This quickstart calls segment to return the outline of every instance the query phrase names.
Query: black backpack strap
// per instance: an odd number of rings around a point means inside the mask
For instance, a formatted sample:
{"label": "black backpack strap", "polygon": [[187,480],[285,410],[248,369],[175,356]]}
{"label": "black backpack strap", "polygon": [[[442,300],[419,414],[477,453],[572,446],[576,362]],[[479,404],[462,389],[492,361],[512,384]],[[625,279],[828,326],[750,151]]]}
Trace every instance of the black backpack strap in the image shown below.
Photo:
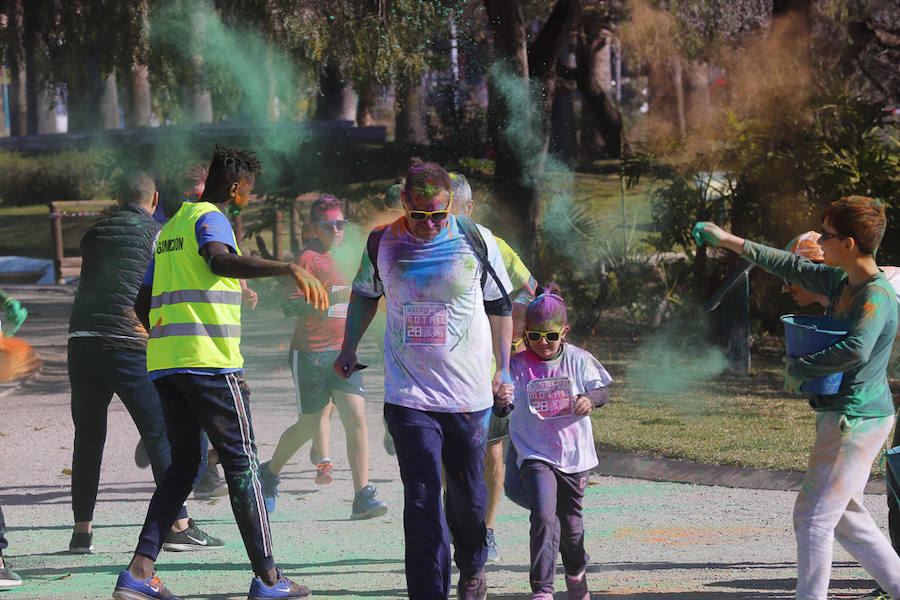
{"label": "black backpack strap", "polygon": [[378,270],[378,265],[377,261],[379,248],[381,240],[388,225],[383,225],[373,229],[367,238],[366,249],[369,259],[373,267],[373,283],[377,286],[380,281],[380,276]]}
{"label": "black backpack strap", "polygon": [[512,303],[508,293],[489,261],[488,256],[486,243],[480,231],[475,223],[471,218],[464,216],[456,216],[457,224],[471,245],[482,266],[481,283],[482,291],[486,283],[486,279],[488,274],[493,278],[501,292],[504,303],[509,311],[512,307]]}

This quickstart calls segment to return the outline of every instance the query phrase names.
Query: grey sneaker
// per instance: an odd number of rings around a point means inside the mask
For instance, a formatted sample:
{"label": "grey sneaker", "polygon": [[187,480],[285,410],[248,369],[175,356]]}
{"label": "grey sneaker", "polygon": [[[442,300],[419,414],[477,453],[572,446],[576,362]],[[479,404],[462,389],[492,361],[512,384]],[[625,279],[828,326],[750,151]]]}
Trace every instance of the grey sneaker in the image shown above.
{"label": "grey sneaker", "polygon": [[484,571],[481,571],[469,577],[464,577],[461,573],[457,588],[457,596],[458,600],[485,600],[487,596],[487,590],[486,577]]}
{"label": "grey sneaker", "polygon": [[487,562],[498,562],[501,557],[496,541],[493,529],[487,527],[486,532],[487,558]]}
{"label": "grey sneaker", "polygon": [[218,469],[216,465],[209,465],[203,475],[197,483],[193,491],[194,498],[200,500],[228,495],[228,491],[227,484],[218,473]]}
{"label": "grey sneaker", "polygon": [[0,589],[6,589],[22,585],[21,577],[12,570],[7,562],[5,560],[3,565],[0,569]]}
{"label": "grey sneaker", "polygon": [[174,551],[179,552],[183,551],[204,550],[219,548],[224,546],[224,541],[209,535],[201,529],[197,527],[193,519],[189,519],[189,525],[185,530],[178,532],[170,531],[166,534],[162,549],[169,551]]}
{"label": "grey sneaker", "polygon": [[375,488],[371,485],[367,485],[355,495],[352,507],[351,519],[356,520],[376,518],[387,513],[388,509],[387,505],[383,502],[375,499],[377,493]]}
{"label": "grey sneaker", "polygon": [[92,532],[82,533],[73,532],[72,536],[70,540],[68,552],[71,554],[93,554],[94,546],[92,543]]}

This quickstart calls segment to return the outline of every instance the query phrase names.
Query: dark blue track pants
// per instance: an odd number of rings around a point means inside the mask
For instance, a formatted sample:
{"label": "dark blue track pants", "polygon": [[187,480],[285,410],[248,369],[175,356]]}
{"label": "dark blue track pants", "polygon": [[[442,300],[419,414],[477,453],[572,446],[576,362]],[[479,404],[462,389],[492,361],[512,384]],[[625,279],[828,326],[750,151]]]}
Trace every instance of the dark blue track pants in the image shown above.
{"label": "dark blue track pants", "polygon": [[152,498],[136,552],[155,560],[169,526],[191,490],[201,463],[202,431],[206,432],[210,442],[216,450],[225,474],[234,515],[255,573],[266,571],[274,566],[271,536],[258,473],[257,451],[252,428],[249,401],[249,390],[242,372],[220,375],[170,374],[154,381],[160,397],[172,452],[172,462]]}
{"label": "dark blue track pants", "polygon": [[[384,417],[395,445],[404,491],[405,563],[408,595],[411,600],[444,600],[448,597],[451,584],[450,548],[447,525],[453,536],[455,550],[454,559],[462,577],[469,577],[483,569],[487,555],[484,520],[487,500],[487,488],[483,478],[486,437],[484,422],[487,410],[470,413],[447,413],[423,411],[386,403],[384,407]],[[447,489],[446,520],[441,504],[442,464],[444,469]]]}

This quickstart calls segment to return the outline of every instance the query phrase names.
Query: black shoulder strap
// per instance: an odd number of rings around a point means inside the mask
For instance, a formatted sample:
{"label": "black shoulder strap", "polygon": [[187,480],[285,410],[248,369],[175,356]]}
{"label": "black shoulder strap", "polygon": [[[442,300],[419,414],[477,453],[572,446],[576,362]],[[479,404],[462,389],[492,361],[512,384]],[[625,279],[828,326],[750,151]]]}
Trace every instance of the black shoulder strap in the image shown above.
{"label": "black shoulder strap", "polygon": [[471,245],[482,266],[481,283],[482,290],[486,283],[487,274],[490,274],[500,290],[505,304],[510,311],[512,307],[510,298],[506,289],[488,260],[487,248],[486,243],[480,231],[475,223],[471,218],[462,215],[456,217],[459,227]]}
{"label": "black shoulder strap", "polygon": [[369,259],[373,267],[373,282],[377,285],[380,281],[380,277],[378,271],[378,264],[377,260],[380,243],[386,229],[388,225],[383,225],[373,229],[370,233],[367,240],[366,248]]}

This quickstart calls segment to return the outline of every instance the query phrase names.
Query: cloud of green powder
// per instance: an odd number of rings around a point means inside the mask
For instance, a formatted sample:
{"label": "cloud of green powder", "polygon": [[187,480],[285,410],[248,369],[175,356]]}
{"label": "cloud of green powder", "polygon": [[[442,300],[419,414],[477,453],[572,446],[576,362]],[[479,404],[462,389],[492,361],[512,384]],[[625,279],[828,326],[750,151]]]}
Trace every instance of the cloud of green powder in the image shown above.
{"label": "cloud of green powder", "polygon": [[706,314],[698,314],[677,319],[663,325],[642,343],[637,359],[626,367],[626,380],[629,390],[629,399],[639,402],[678,402],[690,398],[692,391],[702,391],[708,384],[710,379],[722,373],[729,365],[723,350],[711,342],[710,330]]}

